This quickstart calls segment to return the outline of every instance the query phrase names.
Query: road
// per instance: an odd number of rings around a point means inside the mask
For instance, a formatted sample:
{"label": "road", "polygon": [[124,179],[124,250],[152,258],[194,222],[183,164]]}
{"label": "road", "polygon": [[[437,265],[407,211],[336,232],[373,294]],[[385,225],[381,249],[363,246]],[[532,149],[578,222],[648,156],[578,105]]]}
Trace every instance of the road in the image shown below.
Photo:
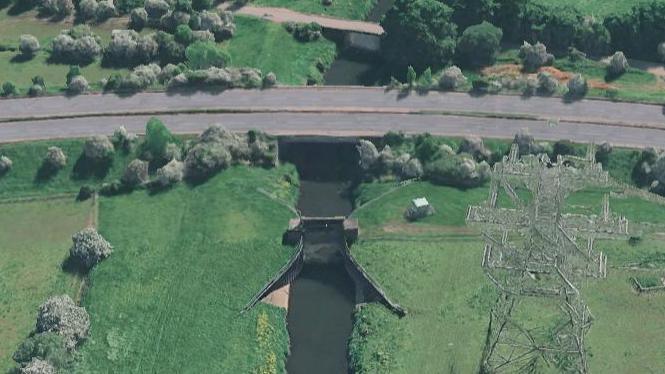
{"label": "road", "polygon": [[[378,23],[351,20],[320,15],[301,13],[285,8],[265,7],[261,7],[245,5],[239,8],[233,9],[233,13],[258,17],[268,21],[279,23],[293,22],[300,23],[309,23],[314,22],[319,24],[325,28],[346,31],[350,31],[376,35],[382,35],[385,31]],[[233,8],[233,5],[225,5],[229,3],[223,3],[219,8],[226,9]]]}
{"label": "road", "polygon": [[[232,90],[217,94],[204,93],[167,95],[162,93],[144,93],[124,98],[113,95],[88,95],[70,98],[60,96],[29,99],[0,100],[0,142],[59,137],[79,137],[94,134],[110,134],[115,127],[123,125],[132,131],[141,132],[149,116],[145,115],[68,118],[37,120],[25,119],[31,116],[72,115],[81,116],[107,113],[217,109],[255,112],[204,114],[162,114],[158,116],[174,131],[181,133],[198,132],[213,123],[220,123],[233,130],[242,131],[253,128],[277,134],[348,135],[380,135],[389,130],[401,130],[407,133],[429,132],[438,135],[459,135],[474,134],[486,137],[509,138],[521,129],[527,129],[538,138],[549,140],[567,139],[583,142],[596,142],[609,141],[616,145],[665,148],[665,126],[662,106],[598,101],[588,100],[567,104],[556,98],[532,98],[527,100],[514,96],[488,96],[477,98],[461,93],[434,93],[401,97],[397,93],[371,88],[281,88],[268,90]],[[483,117],[490,113],[497,116],[528,115],[542,117],[538,120],[513,118],[493,118]],[[544,118],[560,119],[558,125],[550,126]],[[436,114],[446,110],[448,114]]]}

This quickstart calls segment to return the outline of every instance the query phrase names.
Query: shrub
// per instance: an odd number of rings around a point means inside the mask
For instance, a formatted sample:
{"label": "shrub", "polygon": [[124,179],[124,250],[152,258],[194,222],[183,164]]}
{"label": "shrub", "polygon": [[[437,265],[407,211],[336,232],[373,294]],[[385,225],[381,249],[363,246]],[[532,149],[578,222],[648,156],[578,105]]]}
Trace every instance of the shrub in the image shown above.
{"label": "shrub", "polygon": [[425,175],[432,183],[464,188],[475,187],[482,185],[489,179],[489,166],[486,162],[476,163],[470,156],[462,154],[462,155],[443,157],[426,165],[425,170]]}
{"label": "shrub", "polygon": [[370,171],[375,165],[379,157],[379,153],[376,147],[372,142],[367,140],[361,139],[356,147],[359,155],[359,165],[363,171]]}
{"label": "shrub", "polygon": [[533,45],[525,41],[523,45],[520,47],[519,54],[524,70],[528,72],[535,72],[540,67],[553,64],[554,57],[552,54],[548,53],[545,45],[541,43],[537,43]]}
{"label": "shrub", "polygon": [[6,156],[0,156],[0,176],[4,175],[5,174],[10,171],[13,165],[13,163],[11,159]]}
{"label": "shrub", "polygon": [[84,145],[84,156],[89,159],[95,161],[102,161],[111,158],[114,152],[114,147],[110,140],[105,136],[97,135],[87,139]]}
{"label": "shrub", "polygon": [[603,142],[598,146],[596,151],[595,156],[596,161],[601,163],[604,167],[606,167],[609,160],[609,156],[612,152],[613,148],[611,144],[608,142]]}
{"label": "shrub", "polygon": [[52,49],[51,58],[57,61],[64,62],[68,62],[80,64],[86,64],[91,62],[100,55],[102,51],[100,38],[93,33],[87,25],[78,25],[71,29],[62,31],[59,35],[54,38],[52,42]]}
{"label": "shrub", "polygon": [[179,25],[176,29],[174,36],[175,37],[175,41],[184,45],[189,45],[193,40],[193,33],[191,29],[188,25]]}
{"label": "shrub", "polygon": [[115,0],[115,4],[118,10],[121,14],[126,14],[133,10],[134,9],[138,8],[142,8],[144,5],[144,0]]}
{"label": "shrub", "polygon": [[477,160],[489,160],[491,157],[491,152],[484,144],[482,138],[475,136],[465,136],[462,140],[459,146],[458,153],[465,153],[469,154]]}
{"label": "shrub", "polygon": [[63,337],[65,346],[69,350],[74,349],[78,343],[87,338],[89,330],[90,323],[88,314],[84,308],[76,306],[72,299],[67,295],[50,296],[39,308],[36,327],[37,333],[54,332]]}
{"label": "shrub", "polygon": [[110,43],[106,48],[104,52],[105,61],[117,66],[132,66],[143,63],[148,63],[155,60],[158,56],[160,46],[153,35],[146,35],[142,36],[133,30],[113,30]]}
{"label": "shrub", "polygon": [[77,65],[72,65],[71,67],[70,65],[68,72],[66,76],[66,84],[69,85],[74,77],[82,75],[81,74],[81,70],[79,66]]}
{"label": "shrub", "polygon": [[545,153],[546,151],[545,147],[541,144],[536,143],[534,137],[530,135],[528,131],[524,130],[520,131],[514,136],[513,143],[517,144],[519,148],[519,155],[536,154]]}
{"label": "shrub", "polygon": [[111,138],[111,142],[112,142],[115,148],[119,148],[129,152],[131,145],[137,138],[136,134],[130,133],[127,130],[124,126],[119,126],[114,132]]}
{"label": "shrub", "polygon": [[69,83],[68,86],[68,91],[72,94],[79,94],[83,93],[88,90],[89,86],[89,85],[86,79],[81,75],[76,75],[78,76],[73,77]]}
{"label": "shrub", "polygon": [[181,62],[185,60],[185,47],[180,44],[176,42],[173,36],[164,32],[160,31],[156,33],[154,38],[158,45],[158,52],[159,58],[162,63],[177,63]]}
{"label": "shrub", "polygon": [[233,16],[231,12],[224,12],[220,14],[205,10],[199,14],[200,20],[200,29],[212,32],[215,36],[215,40],[219,42],[231,38],[235,32],[235,25],[233,21]]}
{"label": "shrub", "polygon": [[79,10],[78,15],[84,20],[91,20],[95,18],[97,14],[98,5],[97,0],[81,0],[79,3]]}
{"label": "shrub", "polygon": [[148,15],[145,8],[134,8],[130,14],[130,28],[136,31],[140,31],[147,25],[148,19]]}
{"label": "shrub", "polygon": [[28,363],[23,367],[19,369],[20,374],[56,374],[56,368],[47,361],[35,358]]}
{"label": "shrub", "polygon": [[113,0],[103,0],[98,3],[98,6],[96,12],[96,19],[100,21],[108,20],[106,19],[117,16],[117,12]]}
{"label": "shrub", "polygon": [[440,88],[448,90],[454,90],[460,86],[466,83],[467,79],[463,74],[460,68],[456,66],[452,66],[445,69],[439,81]]}
{"label": "shrub", "polygon": [[57,369],[68,368],[72,362],[72,357],[65,347],[65,343],[63,337],[54,332],[47,332],[33,335],[22,342],[12,356],[13,360],[20,365],[26,365],[34,359],[44,360],[50,363]]}
{"label": "shrub", "polygon": [[137,159],[135,159],[128,164],[124,172],[121,180],[123,184],[129,187],[135,187],[147,183],[149,180],[148,162]]}
{"label": "shrub", "polygon": [[437,140],[429,134],[416,135],[414,144],[415,156],[423,163],[427,163],[435,159],[439,156],[439,144]]}
{"label": "shrub", "polygon": [[296,24],[293,30],[293,35],[295,39],[301,42],[309,42],[317,40],[322,37],[322,27],[318,23],[312,22],[305,24]]}
{"label": "shrub", "polygon": [[65,154],[62,149],[58,147],[53,146],[48,148],[46,155],[43,161],[43,165],[53,170],[58,170],[63,169],[67,162],[67,158]]}
{"label": "shrub", "polygon": [[199,143],[189,150],[185,159],[185,174],[187,178],[194,180],[200,180],[205,179],[211,176],[215,173],[228,167],[232,160],[231,155],[221,142],[210,142],[208,143]]}
{"label": "shrub", "polygon": [[4,96],[8,96],[17,95],[18,91],[16,87],[13,82],[7,81],[3,83],[2,88],[2,95]]}
{"label": "shrub", "polygon": [[468,66],[477,67],[492,65],[496,60],[497,55],[500,49],[500,43],[503,36],[502,30],[487,22],[482,23],[468,27],[462,34],[457,44],[457,53],[461,62]]}
{"label": "shrub", "polygon": [[31,57],[33,56],[41,49],[40,44],[36,37],[28,34],[20,35],[19,42],[19,50],[24,56]]}
{"label": "shrub", "polygon": [[159,187],[164,188],[170,186],[179,182],[183,179],[185,166],[184,163],[175,159],[173,159],[165,165],[157,170],[155,176],[155,182]]}
{"label": "shrub", "polygon": [[246,140],[231,132],[219,125],[213,125],[200,134],[199,139],[200,142],[209,143],[218,143],[229,152],[233,160],[248,160],[249,156],[249,148]]}
{"label": "shrub", "polygon": [[213,42],[195,42],[186,49],[185,54],[189,67],[193,69],[207,69],[211,67],[217,67],[221,68],[230,63],[231,56],[223,49],[219,47]]}
{"label": "shrub", "polygon": [[568,95],[574,98],[579,98],[585,96],[588,90],[587,80],[580,74],[575,74],[568,82],[567,86],[568,88]]}
{"label": "shrub", "polygon": [[263,78],[262,84],[264,88],[269,88],[274,86],[277,84],[277,80],[276,75],[272,72],[268,72]]}
{"label": "shrub", "polygon": [[555,142],[553,146],[552,158],[555,159],[560,155],[564,156],[565,155],[575,155],[576,151],[573,144],[568,140],[560,140]]}
{"label": "shrub", "polygon": [[422,165],[420,161],[416,158],[410,158],[409,160],[402,164],[399,173],[399,177],[404,180],[409,179],[418,178],[422,177],[424,173]]}
{"label": "shrub", "polygon": [[80,189],[76,199],[78,201],[84,201],[90,198],[95,192],[95,191],[92,187],[87,185],[83,185]]}
{"label": "shrub", "polygon": [[148,18],[152,20],[159,20],[163,16],[167,14],[170,8],[168,3],[164,0],[144,0],[144,7],[146,11]]}
{"label": "shrub", "polygon": [[619,51],[612,56],[609,62],[608,69],[608,74],[611,76],[616,77],[621,75],[626,72],[629,66],[628,62],[623,52]]}
{"label": "shrub", "polygon": [[544,95],[552,95],[557,92],[559,82],[549,73],[545,72],[540,72],[537,77],[538,83],[538,92]]}
{"label": "shrub", "polygon": [[183,12],[179,11],[170,12],[161,18],[160,23],[161,29],[167,32],[171,33],[175,32],[178,26],[184,25],[188,25],[190,21],[191,17],[188,13]]}
{"label": "shrub", "polygon": [[112,253],[113,249],[110,243],[105,240],[94,228],[88,227],[76,233],[72,236],[73,245],[70,249],[70,259],[85,270],[89,270]]}
{"label": "shrub", "polygon": [[45,91],[44,86],[33,84],[28,90],[28,95],[32,97],[35,97],[43,95],[44,91]]}
{"label": "shrub", "polygon": [[472,89],[474,92],[481,93],[487,93],[489,90],[491,81],[484,77],[480,77],[472,80]]}
{"label": "shrub", "polygon": [[45,14],[50,15],[57,15],[63,17],[72,14],[75,8],[72,0],[39,0],[40,11]]}

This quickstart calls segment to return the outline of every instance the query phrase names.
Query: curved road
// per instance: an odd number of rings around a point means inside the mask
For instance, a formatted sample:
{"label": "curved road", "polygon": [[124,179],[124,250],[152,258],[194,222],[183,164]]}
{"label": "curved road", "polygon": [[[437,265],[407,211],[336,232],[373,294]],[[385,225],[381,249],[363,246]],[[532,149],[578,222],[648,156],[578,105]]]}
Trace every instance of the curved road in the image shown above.
{"label": "curved road", "polygon": [[462,93],[438,93],[402,95],[393,91],[386,92],[381,88],[319,87],[315,88],[279,88],[267,90],[230,90],[219,93],[182,93],[176,94],[142,93],[129,97],[95,94],[71,98],[58,96],[29,99],[0,99],[0,142],[59,137],[78,137],[101,133],[107,134],[121,124],[132,131],[141,132],[150,114],[158,115],[175,132],[198,132],[212,123],[221,123],[231,129],[241,131],[253,128],[277,134],[379,135],[389,130],[401,130],[408,133],[428,132],[439,135],[456,135],[475,134],[480,136],[509,138],[521,129],[528,129],[535,137],[550,140],[567,139],[583,142],[609,141],[617,145],[640,147],[651,146],[665,148],[665,128],[663,106],[590,100],[567,103],[558,98],[523,98],[516,96],[486,96],[478,98]]}

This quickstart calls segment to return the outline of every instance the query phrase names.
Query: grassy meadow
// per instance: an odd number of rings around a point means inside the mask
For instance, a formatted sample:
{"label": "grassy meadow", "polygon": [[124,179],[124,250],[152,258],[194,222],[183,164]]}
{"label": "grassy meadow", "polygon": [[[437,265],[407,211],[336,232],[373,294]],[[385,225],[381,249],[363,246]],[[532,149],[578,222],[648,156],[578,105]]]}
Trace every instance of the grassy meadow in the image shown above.
{"label": "grassy meadow", "polygon": [[240,314],[241,308],[287,260],[294,249],[281,246],[281,235],[292,213],[285,207],[256,191],[257,186],[272,191],[287,201],[295,202],[297,187],[285,182],[282,176],[294,174],[294,168],[284,167],[268,170],[235,166],[197,187],[182,185],[167,192],[151,195],[142,191],[100,200],[100,231],[115,247],[115,253],[91,272],[91,288],[82,302],[91,315],[92,327],[91,336],[81,350],[82,360],[78,368],[80,373],[128,373],[161,372],[195,373],[208,372],[248,373],[273,364],[277,372],[283,371],[288,344],[284,309],[261,304],[246,314]]}
{"label": "grassy meadow", "polygon": [[[354,330],[350,344],[350,360],[357,373],[400,373],[423,372],[468,373],[478,370],[490,312],[497,294],[483,273],[480,264],[484,245],[477,228],[466,226],[464,220],[468,205],[482,203],[488,196],[488,187],[462,190],[418,182],[396,189],[390,181],[361,184],[356,197],[358,208],[354,214],[360,221],[360,241],[351,248],[355,257],[382,286],[391,298],[407,309],[408,315],[400,320],[378,304],[370,304],[355,314]],[[637,295],[629,278],[640,275],[665,276],[665,241],[660,233],[644,234],[638,243],[629,244],[627,239],[614,241],[598,240],[595,247],[608,255],[608,278],[603,280],[583,280],[580,285],[583,295],[595,317],[595,322],[587,338],[591,371],[604,373],[661,372],[665,370],[662,348],[665,344],[665,294]],[[626,216],[632,222],[665,223],[665,208],[637,198],[617,195],[609,199],[613,211]],[[601,214],[602,195],[601,191],[580,191],[569,198],[569,211],[590,214]],[[426,196],[436,210],[435,215],[410,224],[401,216],[412,198]],[[552,310],[526,301],[519,314],[532,324],[545,320]],[[625,175],[626,171],[619,168],[627,154],[617,153],[607,164],[616,166],[616,174]],[[643,270],[623,269],[627,266],[640,266]]]}
{"label": "grassy meadow", "polygon": [[10,356],[34,328],[38,307],[48,297],[52,295],[66,293],[75,298],[79,290],[80,278],[61,271],[61,263],[68,255],[72,234],[86,226],[91,214],[91,201],[76,203],[73,199],[12,203],[0,203],[0,372],[5,373],[15,365]]}

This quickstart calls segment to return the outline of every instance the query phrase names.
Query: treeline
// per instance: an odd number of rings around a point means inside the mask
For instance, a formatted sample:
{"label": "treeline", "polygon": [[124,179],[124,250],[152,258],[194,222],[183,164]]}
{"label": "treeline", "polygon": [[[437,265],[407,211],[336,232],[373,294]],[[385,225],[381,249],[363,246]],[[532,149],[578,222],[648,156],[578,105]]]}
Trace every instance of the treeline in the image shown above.
{"label": "treeline", "polygon": [[[648,0],[636,3],[630,11],[610,15],[603,19],[584,13],[576,7],[549,3],[537,3],[527,0],[398,0],[381,22],[387,33],[383,46],[385,58],[393,72],[402,72],[409,64],[421,72],[428,67],[438,69],[454,63],[470,67],[477,67],[479,61],[485,64],[493,64],[493,48],[488,49],[487,43],[497,38],[520,44],[525,41],[532,43],[541,42],[556,54],[566,53],[571,47],[593,56],[602,56],[614,51],[622,51],[632,58],[639,58],[653,60],[665,58],[665,23],[665,0]],[[495,31],[484,23],[489,23],[499,30]]]}

